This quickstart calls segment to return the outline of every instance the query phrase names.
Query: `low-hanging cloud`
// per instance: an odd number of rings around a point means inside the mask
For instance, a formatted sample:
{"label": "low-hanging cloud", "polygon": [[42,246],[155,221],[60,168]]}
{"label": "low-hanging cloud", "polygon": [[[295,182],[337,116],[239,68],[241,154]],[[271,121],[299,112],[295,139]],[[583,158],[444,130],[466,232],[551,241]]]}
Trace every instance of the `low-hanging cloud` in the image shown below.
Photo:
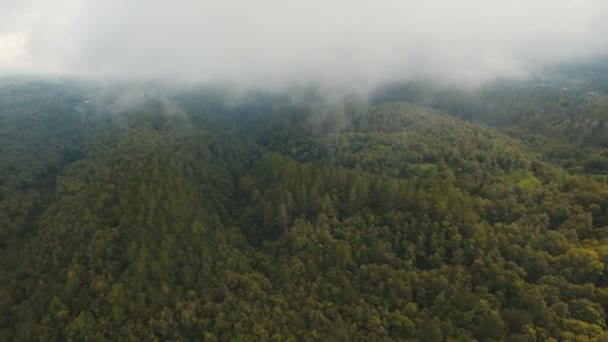
{"label": "low-hanging cloud", "polygon": [[355,84],[363,87],[419,76],[477,82],[501,76],[525,76],[545,66],[607,53],[608,26],[605,19],[608,15],[608,3],[604,0],[377,0],[373,1],[319,0],[298,1],[282,0],[238,1],[178,0],[174,1],[138,0],[0,0],[0,71],[16,73],[49,73],[83,76],[116,76],[132,78],[154,78],[193,81],[233,82],[248,85],[262,85],[317,81],[334,85]]}

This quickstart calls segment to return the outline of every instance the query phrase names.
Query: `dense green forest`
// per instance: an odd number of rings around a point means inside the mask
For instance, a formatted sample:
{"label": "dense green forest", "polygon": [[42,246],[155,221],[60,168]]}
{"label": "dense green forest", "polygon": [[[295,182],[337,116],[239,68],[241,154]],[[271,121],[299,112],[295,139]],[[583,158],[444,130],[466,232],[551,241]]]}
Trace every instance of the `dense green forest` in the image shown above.
{"label": "dense green forest", "polygon": [[406,101],[443,110],[462,119],[486,124],[503,133],[524,142],[530,150],[541,154],[548,160],[565,168],[572,173],[584,173],[594,175],[605,181],[608,174],[608,85],[608,68],[605,63],[596,63],[585,64],[560,68],[531,79],[521,80],[499,80],[474,90],[427,81],[392,84],[382,87],[375,92],[372,101],[379,103],[390,101]]}
{"label": "dense green forest", "polygon": [[437,341],[608,341],[608,183],[608,98],[597,79],[576,85],[540,80],[514,85],[501,80],[478,91],[461,91],[423,81],[383,87],[367,99],[355,95],[336,101],[325,100],[320,89],[301,87],[294,93],[238,92],[222,86],[165,87],[151,84],[102,86],[80,81],[5,79],[0,82],[0,341],[188,341],[274,340],[363,341],[390,340]]}

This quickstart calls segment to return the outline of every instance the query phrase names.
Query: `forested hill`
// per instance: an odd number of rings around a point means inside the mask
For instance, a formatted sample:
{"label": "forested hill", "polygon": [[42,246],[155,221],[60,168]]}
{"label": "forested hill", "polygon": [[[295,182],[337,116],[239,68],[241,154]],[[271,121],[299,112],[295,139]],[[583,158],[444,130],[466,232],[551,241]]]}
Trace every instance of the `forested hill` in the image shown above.
{"label": "forested hill", "polygon": [[492,129],[439,112],[398,101],[370,106],[355,101],[336,107],[293,105],[281,98],[267,98],[250,107],[212,105],[216,95],[189,93],[171,97],[171,101],[152,99],[138,107],[110,112],[99,101],[68,91],[31,94],[15,90],[0,96],[0,340],[14,341],[215,340],[305,340],[372,341],[376,340],[583,341],[607,339],[608,277],[608,186],[585,174],[571,174],[529,150],[525,144]]}
{"label": "forested hill", "polygon": [[547,74],[540,75],[536,78],[523,80],[497,80],[486,85],[475,91],[468,88],[456,87],[429,81],[421,81],[392,84],[379,88],[372,97],[372,102],[379,103],[402,100],[443,110],[465,120],[486,124],[501,132],[520,140],[530,149],[543,155],[543,157],[565,168],[572,173],[592,174],[605,182],[608,178],[608,80],[607,63],[604,61],[597,66],[591,65],[563,68]]}

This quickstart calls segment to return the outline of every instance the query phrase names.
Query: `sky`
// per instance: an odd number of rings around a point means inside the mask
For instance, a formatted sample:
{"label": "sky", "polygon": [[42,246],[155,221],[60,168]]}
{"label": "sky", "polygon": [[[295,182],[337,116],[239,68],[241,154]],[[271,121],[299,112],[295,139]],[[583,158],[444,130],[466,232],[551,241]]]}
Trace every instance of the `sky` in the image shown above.
{"label": "sky", "polygon": [[97,77],[115,77],[213,82],[231,82],[249,85],[279,84],[315,81],[331,84],[356,84],[368,86],[420,76],[467,82],[481,82],[498,77],[524,77],[553,64],[572,61],[608,53],[608,1],[604,0],[346,0],[254,0],[244,1],[174,0],[170,1],[144,0],[0,0],[0,73],[46,74]]}

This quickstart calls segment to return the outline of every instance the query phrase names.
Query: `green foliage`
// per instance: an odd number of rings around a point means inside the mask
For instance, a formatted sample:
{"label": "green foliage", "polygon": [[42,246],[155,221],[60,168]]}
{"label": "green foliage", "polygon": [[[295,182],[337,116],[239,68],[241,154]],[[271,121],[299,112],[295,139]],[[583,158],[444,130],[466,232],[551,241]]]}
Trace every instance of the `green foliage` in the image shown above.
{"label": "green foliage", "polygon": [[[341,111],[314,105],[291,104],[275,97],[276,113],[262,96],[251,98],[252,113],[238,106],[227,109],[220,104],[221,93],[207,93],[206,108],[190,93],[174,98],[187,109],[184,115],[168,116],[152,102],[130,113],[96,115],[89,109],[74,110],[79,95],[65,89],[56,96],[58,108],[39,102],[48,112],[39,115],[27,102],[3,97],[0,154],[0,231],[0,340],[388,340],[478,340],[482,341],[591,340],[605,338],[608,297],[606,267],[608,260],[608,186],[586,175],[573,175],[530,152],[526,144],[485,127],[407,103],[390,103],[369,107],[348,102]],[[18,135],[19,126],[35,125]],[[216,113],[200,113],[199,108]]]}

